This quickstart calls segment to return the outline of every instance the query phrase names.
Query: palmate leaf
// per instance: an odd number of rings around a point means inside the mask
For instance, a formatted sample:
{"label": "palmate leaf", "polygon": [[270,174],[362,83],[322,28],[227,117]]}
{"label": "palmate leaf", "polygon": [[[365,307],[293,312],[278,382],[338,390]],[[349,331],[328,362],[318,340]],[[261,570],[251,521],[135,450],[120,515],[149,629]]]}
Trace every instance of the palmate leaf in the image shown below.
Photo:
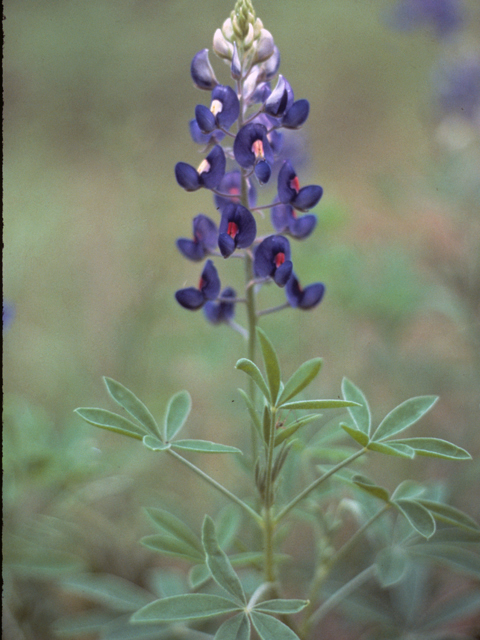
{"label": "palmate leaf", "polygon": [[346,378],[344,378],[342,382],[342,391],[344,399],[358,403],[358,406],[353,406],[348,408],[349,413],[357,429],[365,434],[369,436],[371,431],[371,415],[368,403],[362,391]]}
{"label": "palmate leaf", "polygon": [[241,523],[241,511],[235,504],[228,504],[220,511],[215,520],[215,527],[217,539],[222,548],[227,549],[231,544],[237,533]]}
{"label": "palmate leaf", "polygon": [[244,358],[238,360],[235,366],[235,368],[240,370],[246,373],[253,380],[267,400],[270,401],[270,392],[260,370],[255,363],[248,359]]}
{"label": "palmate leaf", "polygon": [[132,622],[171,622],[189,620],[194,620],[218,616],[231,612],[235,612],[241,609],[238,604],[229,599],[215,595],[205,594],[186,594],[161,599],[149,604],[138,611],[131,617]]}
{"label": "palmate leaf", "polygon": [[309,385],[318,374],[321,368],[323,362],[321,358],[314,358],[302,364],[289,379],[279,397],[278,404],[281,405],[297,395],[305,388]]}
{"label": "palmate leaf", "polygon": [[250,622],[248,618],[245,614],[241,613],[236,615],[224,622],[218,630],[213,640],[250,640],[251,629]]}
{"label": "palmate leaf", "polygon": [[431,437],[416,437],[404,439],[396,439],[392,441],[388,441],[388,445],[396,444],[405,445],[410,447],[414,450],[416,455],[440,458],[454,460],[466,460],[471,459],[471,455],[464,449],[445,440]]}
{"label": "palmate leaf", "polygon": [[162,509],[156,508],[147,508],[145,511],[154,524],[162,530],[180,540],[191,546],[192,550],[197,551],[203,556],[203,548],[199,537],[184,523],[176,516]]}
{"label": "palmate leaf", "polygon": [[160,433],[157,423],[148,409],[136,396],[132,391],[128,389],[120,383],[108,377],[104,377],[104,381],[110,396],[132,416],[135,418],[144,426],[146,430],[154,435],[159,435]]}
{"label": "palmate leaf", "polygon": [[215,532],[215,526],[212,519],[208,516],[205,516],[202,531],[202,540],[204,549],[206,556],[206,563],[215,581],[224,589],[233,596],[234,599],[240,603],[246,605],[246,597],[242,585],[227,556],[221,549],[218,543]]}
{"label": "palmate leaf", "polygon": [[430,500],[422,499],[417,499],[417,502],[429,510],[435,519],[469,531],[478,532],[480,531],[480,525],[468,515],[457,509],[449,505]]}
{"label": "palmate leaf", "polygon": [[273,345],[263,330],[257,327],[257,334],[261,347],[269,389],[271,404],[275,404],[279,393],[281,377],[280,372],[280,368],[277,355]]}
{"label": "palmate leaf", "polygon": [[438,396],[421,396],[408,399],[393,409],[382,421],[373,435],[374,441],[381,441],[404,430],[412,425],[420,419],[424,414],[428,412],[438,399]]}
{"label": "palmate leaf", "polygon": [[136,439],[142,440],[146,433],[145,429],[135,424],[122,416],[106,410],[94,408],[86,408],[82,407],[74,410],[82,419],[91,424],[100,428]]}
{"label": "palmate leaf", "polygon": [[298,636],[288,627],[284,623],[269,615],[253,610],[251,613],[251,620],[261,640],[299,640]]}
{"label": "palmate leaf", "polygon": [[166,442],[171,441],[184,425],[191,410],[191,399],[190,394],[184,390],[173,395],[170,399],[167,406],[164,423],[164,438]]}

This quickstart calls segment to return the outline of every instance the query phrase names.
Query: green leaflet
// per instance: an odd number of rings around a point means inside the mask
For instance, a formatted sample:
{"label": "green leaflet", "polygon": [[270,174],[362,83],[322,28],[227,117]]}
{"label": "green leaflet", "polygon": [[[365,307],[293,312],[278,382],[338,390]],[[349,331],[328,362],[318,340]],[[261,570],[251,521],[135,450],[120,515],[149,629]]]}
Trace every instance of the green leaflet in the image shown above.
{"label": "green leaflet", "polygon": [[281,405],[297,395],[305,388],[309,385],[318,374],[321,368],[323,362],[321,358],[314,358],[302,364],[287,382],[278,400],[278,404]]}
{"label": "green leaflet", "polygon": [[244,358],[238,360],[234,368],[241,370],[251,377],[262,393],[267,400],[270,401],[270,393],[264,378],[257,365],[248,359]]}
{"label": "green leaflet", "polygon": [[478,580],[480,577],[480,558],[478,554],[450,543],[437,543],[433,541],[426,544],[420,544],[408,547],[408,552],[410,554],[451,566],[456,570],[473,576]]}
{"label": "green leaflet", "polygon": [[127,419],[117,414],[106,410],[94,408],[82,408],[75,409],[75,412],[85,421],[97,427],[131,437],[137,439],[142,440],[146,433],[145,429],[133,423]]}
{"label": "green leaflet", "polygon": [[260,419],[247,393],[242,389],[238,389],[246,405],[248,412],[253,423],[259,435],[261,436],[262,430]]}
{"label": "green leaflet", "polygon": [[274,446],[276,447],[284,441],[295,433],[299,429],[303,426],[320,418],[322,414],[313,414],[301,418],[295,421],[286,427],[285,427],[278,431],[274,441]]}
{"label": "green leaflet", "polygon": [[468,531],[472,531],[476,532],[480,531],[480,527],[478,523],[469,516],[461,511],[449,505],[430,500],[422,499],[417,499],[417,502],[429,510],[435,519],[459,527]]}
{"label": "green leaflet", "polygon": [[143,437],[143,443],[145,447],[153,451],[163,451],[169,449],[172,445],[169,443],[165,443],[160,440],[154,436],[147,435]]}
{"label": "green leaflet", "polygon": [[164,555],[181,558],[197,564],[200,562],[204,562],[204,555],[198,551],[186,542],[170,535],[155,534],[144,537],[140,540],[141,544]]}
{"label": "green leaflet", "polygon": [[385,588],[392,586],[400,581],[404,575],[407,567],[408,559],[407,552],[401,547],[396,545],[382,549],[377,555],[375,561],[377,576],[381,585]]}
{"label": "green leaflet", "polygon": [[215,533],[215,526],[212,519],[209,516],[205,516],[202,532],[202,541],[206,556],[206,563],[215,581],[224,589],[233,596],[235,600],[246,605],[246,597],[239,579],[226,555],[221,549],[218,543]]}
{"label": "green leaflet", "polygon": [[241,450],[235,447],[202,440],[193,440],[188,439],[184,440],[178,440],[171,443],[171,447],[173,448],[203,453],[238,453],[242,454]]}
{"label": "green leaflet", "polygon": [[249,640],[251,631],[250,623],[248,618],[245,614],[240,613],[225,621],[218,630],[213,640]]}
{"label": "green leaflet", "polygon": [[184,523],[176,516],[162,509],[156,508],[147,508],[145,511],[154,524],[162,530],[189,545],[193,550],[199,552],[203,557],[203,548],[199,537]]}
{"label": "green leaflet", "polygon": [[276,352],[271,342],[263,330],[257,327],[257,334],[261,347],[268,383],[271,404],[275,406],[279,391],[281,378],[280,373],[280,368]]}
{"label": "green leaflet", "polygon": [[230,600],[219,596],[206,594],[187,594],[160,599],[150,604],[137,611],[132,617],[132,622],[170,622],[186,620],[192,620],[212,617],[239,610],[239,606]]}
{"label": "green leaflet", "polygon": [[152,601],[153,597],[151,594],[134,584],[120,577],[108,574],[86,574],[76,576],[62,581],[62,586],[68,591],[73,592],[91,600],[101,603],[116,611],[132,612]]}
{"label": "green leaflet", "polygon": [[344,400],[332,399],[319,399],[317,400],[312,400],[288,402],[278,406],[278,407],[287,410],[303,410],[326,409],[334,409],[355,406],[357,403]]}
{"label": "green leaflet", "polygon": [[266,613],[287,614],[293,614],[298,612],[305,608],[309,604],[309,600],[289,599],[278,599],[276,600],[272,600],[264,601],[255,605],[254,610]]}
{"label": "green leaflet", "polygon": [[438,396],[421,396],[408,399],[393,409],[382,421],[373,435],[374,441],[381,441],[404,430],[412,425],[420,419],[424,414],[428,412],[438,399]]}
{"label": "green leaflet", "polygon": [[362,446],[364,447],[368,445],[369,441],[368,435],[361,431],[348,425],[341,423],[340,425],[343,430]]}
{"label": "green leaflet", "polygon": [[428,539],[435,533],[436,526],[435,521],[429,510],[414,500],[402,499],[397,499],[392,501],[392,503],[406,518],[414,529],[424,537]]}
{"label": "green leaflet", "polygon": [[388,444],[382,442],[370,441],[367,448],[372,451],[374,451],[385,454],[399,457],[403,457],[413,459],[415,455],[415,450],[410,447],[406,445],[389,441]]}
{"label": "green leaflet", "polygon": [[108,391],[112,398],[130,414],[140,422],[145,428],[148,431],[154,435],[159,435],[160,433],[157,423],[146,406],[139,400],[133,392],[125,387],[120,383],[108,377],[103,377]]}
{"label": "green leaflet", "polygon": [[299,640],[297,635],[288,627],[283,623],[271,616],[252,609],[251,616],[251,620],[261,640]]}
{"label": "green leaflet", "polygon": [[191,410],[191,399],[190,394],[184,390],[173,395],[170,399],[167,406],[164,422],[164,438],[166,442],[171,441],[184,425]]}
{"label": "green leaflet", "polygon": [[388,445],[397,444],[406,445],[414,449],[416,455],[433,457],[445,459],[458,460],[464,460],[471,459],[471,455],[464,449],[442,439],[430,437],[416,437],[404,439],[396,439],[393,441],[389,441]]}
{"label": "green leaflet", "polygon": [[353,406],[348,408],[349,413],[357,429],[365,434],[369,436],[371,432],[371,415],[368,403],[362,391],[346,378],[344,378],[342,382],[342,391],[344,399],[358,403],[358,406]]}
{"label": "green leaflet", "polygon": [[356,475],[352,477],[352,481],[354,484],[368,493],[386,502],[389,502],[390,498],[388,491],[382,487],[378,486],[372,481],[368,478],[362,475]]}

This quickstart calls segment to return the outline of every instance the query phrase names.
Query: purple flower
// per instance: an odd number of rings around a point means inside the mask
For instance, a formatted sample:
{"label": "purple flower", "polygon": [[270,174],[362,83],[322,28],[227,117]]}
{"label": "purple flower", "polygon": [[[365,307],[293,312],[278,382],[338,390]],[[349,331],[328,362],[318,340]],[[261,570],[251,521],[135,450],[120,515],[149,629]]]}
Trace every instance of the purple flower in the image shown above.
{"label": "purple flower", "polygon": [[200,308],[209,300],[215,300],[218,296],[221,286],[217,271],[212,260],[207,260],[201,275],[198,288],[192,287],[186,288],[179,290],[175,293],[175,298],[180,305],[190,310],[196,310]]}
{"label": "purple flower", "polygon": [[208,254],[216,249],[217,239],[218,233],[216,225],[212,220],[203,214],[199,214],[193,220],[193,239],[181,238],[177,239],[176,244],[181,253],[187,258],[194,261],[200,261]]}
{"label": "purple flower", "polygon": [[15,307],[10,303],[2,301],[2,331],[7,331],[12,323],[15,316]]}
{"label": "purple flower", "polygon": [[305,309],[310,309],[319,304],[322,299],[325,292],[325,285],[322,283],[314,283],[302,289],[296,276],[293,273],[287,283],[285,288],[287,300],[291,307]]}
{"label": "purple flower", "polygon": [[294,102],[292,105],[282,118],[282,127],[290,129],[298,129],[304,124],[308,117],[310,108],[309,101],[305,99],[301,99]]}
{"label": "purple flower", "polygon": [[201,163],[197,169],[187,163],[181,162],[177,163],[175,167],[175,175],[179,185],[188,191],[194,191],[202,187],[209,189],[214,189],[219,185],[225,173],[226,161],[225,154],[221,146],[215,145],[206,158]]}
{"label": "purple flower", "polygon": [[[220,196],[216,193],[214,195],[215,206],[222,212],[225,206],[232,202],[236,203],[240,203],[241,191],[241,175],[239,171],[233,171],[225,174],[221,182],[218,187],[218,191],[221,193],[227,194],[234,197],[229,198]],[[256,205],[256,191],[254,185],[248,180],[248,200],[250,209]]]}
{"label": "purple flower", "polygon": [[439,37],[447,36],[459,28],[463,20],[463,0],[399,0],[392,10],[390,21],[393,27],[403,30],[407,30],[432,25]]}
{"label": "purple flower", "polygon": [[212,98],[210,109],[203,105],[197,105],[195,112],[195,116],[197,124],[201,132],[205,134],[210,133],[216,129],[229,129],[239,116],[239,100],[234,90],[228,86],[218,85],[212,91],[211,100]]}
{"label": "purple flower", "polygon": [[218,144],[225,136],[225,133],[219,130],[216,130],[208,134],[203,133],[200,129],[195,118],[189,121],[189,127],[191,136],[193,141],[198,144],[201,144],[206,146]]}
{"label": "purple flower", "polygon": [[276,118],[281,117],[288,111],[293,104],[294,100],[294,93],[288,81],[280,74],[275,88],[271,93],[264,104],[265,113]]}
{"label": "purple flower", "polygon": [[218,83],[208,57],[208,49],[203,49],[196,54],[192,60],[191,65],[191,77],[196,87],[205,90],[213,90]]}
{"label": "purple flower", "polygon": [[234,203],[229,203],[223,210],[219,229],[218,246],[224,258],[228,257],[233,253],[236,248],[248,248],[253,242],[256,235],[256,224],[255,219],[250,211],[240,204]]}
{"label": "purple flower", "polygon": [[227,287],[222,292],[220,296],[221,300],[217,302],[210,301],[205,304],[203,309],[205,317],[213,324],[219,324],[223,322],[227,323],[232,320],[235,314],[234,302],[228,302],[227,299],[236,299],[236,292],[232,287]]}
{"label": "purple flower", "polygon": [[278,197],[281,203],[286,204],[290,204],[296,209],[302,211],[307,211],[315,206],[319,201],[323,194],[323,190],[321,186],[311,185],[301,188],[299,182],[297,175],[290,162],[287,159],[280,170],[278,177]]}
{"label": "purple flower", "polygon": [[278,233],[287,233],[293,237],[299,239],[306,239],[313,231],[317,222],[316,216],[312,214],[308,214],[298,217],[293,207],[287,204],[279,204],[271,209],[271,221],[274,228]]}
{"label": "purple flower", "polygon": [[272,235],[268,237],[260,243],[255,252],[254,259],[254,271],[256,276],[263,277],[272,277],[275,283],[281,287],[285,286],[292,272],[293,265],[290,259],[290,246],[288,240],[283,236]]}
{"label": "purple flower", "polygon": [[[246,169],[256,167],[257,163],[265,163],[270,166],[273,162],[273,155],[267,135],[267,130],[264,125],[256,123],[250,123],[241,128],[235,139],[233,149],[235,158],[239,165]],[[263,183],[267,181],[270,176],[265,164],[262,164],[257,175],[258,179]]]}

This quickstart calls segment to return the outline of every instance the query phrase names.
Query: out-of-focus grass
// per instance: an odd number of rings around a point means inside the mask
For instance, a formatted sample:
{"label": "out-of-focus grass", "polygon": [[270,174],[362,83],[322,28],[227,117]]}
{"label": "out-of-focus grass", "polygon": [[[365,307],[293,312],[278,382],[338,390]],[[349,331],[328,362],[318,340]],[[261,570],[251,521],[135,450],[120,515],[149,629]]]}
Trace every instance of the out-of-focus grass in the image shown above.
{"label": "out-of-focus grass", "polygon": [[[187,128],[197,102],[207,102],[207,95],[194,89],[188,72],[193,53],[211,45],[212,34],[233,8],[222,0],[204,2],[136,0],[20,3],[9,0],[5,1],[4,98],[4,296],[16,306],[16,318],[4,342],[4,390],[19,414],[35,406],[48,416],[53,438],[81,427],[71,411],[78,406],[109,406],[100,376],[109,375],[133,389],[160,417],[170,394],[184,387],[194,396],[189,434],[233,444],[248,440],[246,417],[235,389],[245,382],[233,363],[246,354],[242,338],[225,327],[209,327],[200,313],[189,313],[174,303],[174,290],[197,282],[199,266],[185,261],[175,249],[175,238],[190,235],[192,217],[199,212],[216,215],[207,192],[184,193],[175,182],[172,168],[179,159],[196,164],[199,156]],[[277,345],[286,375],[314,354],[326,357],[323,373],[312,394],[337,395],[343,374],[362,386],[379,416],[410,395],[438,393],[443,397],[424,428],[478,453],[479,443],[473,424],[478,413],[479,363],[475,353],[479,333],[474,282],[478,275],[478,150],[444,160],[434,143],[434,122],[431,117],[429,72],[442,45],[424,32],[405,35],[391,32],[381,23],[388,1],[338,0],[282,2],[258,1],[254,6],[282,52],[282,72],[292,83],[296,96],[310,99],[311,115],[299,137],[311,161],[300,173],[302,184],[321,183],[326,193],[317,210],[319,225],[311,239],[293,245],[294,266],[303,284],[323,279],[328,289],[321,307],[305,314],[291,310],[264,318],[262,324]],[[173,465],[159,466],[158,457],[111,434],[92,433],[93,445],[112,457],[112,467],[98,469],[99,476],[117,474],[132,478],[134,487],[124,493],[129,512],[122,515],[122,498],[113,498],[106,518],[120,518],[117,536],[129,539],[127,522],[139,522],[139,504],[183,493],[202,515],[214,500]],[[63,517],[87,518],[78,504],[64,510],[64,498],[81,479],[61,480],[51,471],[55,491],[47,481],[36,504],[27,498],[33,474],[9,507],[17,524],[38,513],[57,513],[59,495]],[[397,465],[399,479],[403,473],[447,477],[457,470],[449,464],[428,465],[418,472],[414,465]],[[234,260],[220,264],[222,283],[242,286]],[[459,473],[457,491],[462,507],[474,515],[475,507]],[[282,303],[284,294],[271,286],[259,306]],[[226,460],[208,459],[213,474],[231,472]],[[25,420],[15,419],[13,429],[27,431],[34,444],[38,438]],[[220,80],[228,79],[222,61],[213,60]],[[388,478],[382,460],[372,459],[372,467]],[[272,186],[260,198],[264,204],[274,195]],[[268,219],[258,226],[267,233]]]}

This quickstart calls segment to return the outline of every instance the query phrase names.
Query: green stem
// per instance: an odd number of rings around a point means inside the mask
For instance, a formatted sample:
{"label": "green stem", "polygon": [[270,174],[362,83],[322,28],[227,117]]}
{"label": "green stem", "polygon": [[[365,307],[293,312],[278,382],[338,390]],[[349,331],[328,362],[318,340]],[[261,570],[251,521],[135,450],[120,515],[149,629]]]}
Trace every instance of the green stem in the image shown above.
{"label": "green stem", "polygon": [[338,471],[352,462],[366,452],[365,448],[356,452],[340,463],[333,467],[319,478],[314,481],[299,494],[278,513],[276,519],[277,523],[286,516],[286,514],[298,504],[302,500],[306,497],[323,482],[333,475]]}
{"label": "green stem", "polygon": [[167,449],[168,453],[188,467],[212,486],[222,493],[232,501],[236,503],[250,515],[260,527],[263,527],[263,518],[253,509],[249,505],[203,471],[202,470],[172,449]]}
{"label": "green stem", "polygon": [[276,522],[272,512],[274,500],[273,473],[273,461],[276,419],[276,408],[271,406],[271,416],[269,433],[269,437],[267,445],[266,475],[264,498],[264,541],[265,563],[264,569],[266,582],[275,582],[274,545],[274,538]]}

